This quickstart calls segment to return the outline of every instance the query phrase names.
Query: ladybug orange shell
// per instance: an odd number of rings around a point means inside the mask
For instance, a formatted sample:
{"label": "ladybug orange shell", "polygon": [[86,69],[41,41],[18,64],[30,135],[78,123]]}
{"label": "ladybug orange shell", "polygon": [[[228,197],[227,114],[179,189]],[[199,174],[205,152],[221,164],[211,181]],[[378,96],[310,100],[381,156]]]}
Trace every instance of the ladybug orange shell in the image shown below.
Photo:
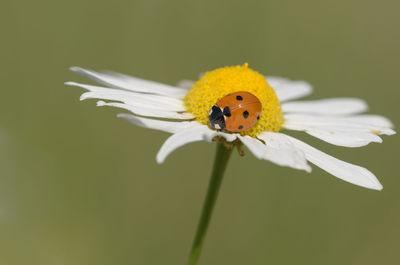
{"label": "ladybug orange shell", "polygon": [[261,114],[262,110],[262,105],[258,98],[252,94],[247,92],[235,92],[228,95],[222,98],[214,105],[210,111],[209,120],[211,126],[217,129],[224,130],[231,132],[240,132],[249,129],[254,126],[257,122]]}

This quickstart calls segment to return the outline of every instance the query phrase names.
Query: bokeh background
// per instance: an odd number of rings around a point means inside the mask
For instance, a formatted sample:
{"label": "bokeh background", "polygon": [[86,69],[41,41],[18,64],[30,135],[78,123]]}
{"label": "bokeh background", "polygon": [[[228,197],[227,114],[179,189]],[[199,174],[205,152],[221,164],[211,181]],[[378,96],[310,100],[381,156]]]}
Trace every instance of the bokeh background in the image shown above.
{"label": "bokeh background", "polygon": [[[69,0],[65,1],[24,1],[2,0],[0,12],[0,81],[0,265],[38,265],[185,264],[192,242],[207,186],[216,145],[204,142],[188,145],[174,152],[163,165],[156,165],[155,155],[168,134],[135,127],[115,116],[122,111],[108,107],[96,108],[95,101],[79,102],[81,89],[63,86],[63,82],[71,80],[84,82],[88,80],[67,71],[74,65],[96,69],[109,69],[174,85],[179,79],[197,79],[198,73],[219,67],[247,62],[261,73],[307,80],[315,86],[315,92],[309,99],[328,97],[361,97],[369,102],[371,112],[387,116],[398,124],[400,34],[399,1],[320,1],[316,0],[296,1],[231,1],[180,1],[176,0],[110,1]],[[384,185],[383,192],[371,191],[343,182],[314,166],[312,174],[281,167],[255,159],[249,152],[243,159],[234,153],[228,168],[199,264],[261,264],[351,264],[400,264],[400,218],[399,137],[384,137],[384,144],[374,144],[358,149],[335,147],[301,134],[295,134],[309,143],[337,157],[366,167],[375,173]]]}

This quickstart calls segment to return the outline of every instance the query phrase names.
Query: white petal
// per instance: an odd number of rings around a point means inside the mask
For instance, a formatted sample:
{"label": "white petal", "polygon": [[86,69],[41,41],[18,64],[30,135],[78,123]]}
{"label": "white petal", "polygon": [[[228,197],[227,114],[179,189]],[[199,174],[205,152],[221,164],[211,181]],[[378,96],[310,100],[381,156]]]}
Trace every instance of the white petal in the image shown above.
{"label": "white petal", "polygon": [[315,128],[317,129],[308,129],[306,132],[311,135],[324,141],[335,145],[347,147],[359,147],[367,145],[372,142],[381,143],[382,139],[378,136],[372,133],[368,132],[364,132],[357,130],[351,130],[345,131],[334,128],[327,128],[321,129]]}
{"label": "white petal", "polygon": [[187,94],[187,90],[156,82],[142,79],[122,74],[111,72],[96,72],[91,70],[85,69],[78,67],[71,67],[70,70],[77,73],[87,77],[93,80],[102,84],[116,88],[124,89],[137,92],[144,93],[148,93],[182,98]]}
{"label": "white petal", "polygon": [[192,80],[188,80],[184,79],[185,80],[181,80],[177,83],[177,87],[182,88],[188,90],[192,88],[195,83],[196,82]]}
{"label": "white petal", "polygon": [[171,152],[184,145],[188,143],[199,141],[211,141],[213,137],[219,135],[228,137],[228,141],[232,141],[236,139],[236,135],[231,134],[229,137],[227,134],[221,133],[211,130],[208,126],[198,123],[189,127],[177,132],[171,136],[166,140],[157,154],[156,159],[158,163],[163,163],[166,158]]}
{"label": "white petal", "polygon": [[65,85],[77,86],[85,89],[89,91],[81,95],[80,100],[93,99],[99,99],[120,101],[132,106],[149,108],[162,110],[177,111],[185,111],[185,108],[181,99],[174,98],[158,95],[146,94],[112,88],[107,88],[103,87],[84,84],[73,82],[66,82]]}
{"label": "white petal", "polygon": [[290,113],[284,115],[285,121],[290,120],[291,122],[312,124],[315,125],[343,125],[353,127],[368,126],[375,127],[392,128],[393,124],[385,117],[378,115],[355,115],[342,117],[332,116],[322,116],[324,117],[314,115],[298,114],[294,114]]}
{"label": "white petal", "polygon": [[122,118],[133,124],[141,127],[146,128],[172,133],[176,133],[183,130],[194,126],[194,125],[198,125],[199,123],[195,121],[178,121],[176,122],[151,119],[140,117],[134,115],[123,113],[116,115],[120,118]]}
{"label": "white petal", "polygon": [[324,170],[333,175],[343,180],[351,183],[357,185],[370,189],[381,190],[382,186],[375,176],[375,175],[365,168],[339,160],[318,150],[303,142],[292,137],[289,136],[293,144],[299,148],[304,151],[307,160]]}
{"label": "white petal", "polygon": [[120,118],[122,118],[133,124],[141,127],[163,131],[172,133],[176,133],[195,126],[202,127],[202,132],[204,132],[204,140],[210,142],[216,136],[220,136],[225,138],[228,142],[232,142],[237,138],[237,134],[230,134],[217,131],[211,129],[207,126],[200,123],[196,121],[177,121],[177,122],[158,120],[140,117],[134,115],[123,113],[116,115]]}
{"label": "white petal", "polygon": [[98,101],[96,106],[109,106],[116,107],[128,110],[137,115],[148,117],[160,118],[171,119],[185,120],[189,120],[194,118],[192,114],[188,113],[180,113],[168,111],[152,109],[150,109],[142,107],[137,107],[130,105],[122,103],[112,102],[108,103],[103,101]]}
{"label": "white petal", "polygon": [[285,112],[308,113],[323,115],[325,114],[332,115],[355,114],[367,111],[368,107],[365,101],[355,98],[333,98],[331,99],[325,99],[309,101],[297,101],[289,102],[282,104],[282,111]]}
{"label": "white petal", "polygon": [[286,166],[291,167],[297,169],[301,169],[310,172],[311,170],[310,166],[308,165],[303,152],[294,146],[287,139],[285,135],[277,133],[270,133],[266,132],[261,135],[259,135],[260,139],[264,140],[265,144],[259,140],[255,138],[248,136],[242,136],[238,135],[238,137],[244,145],[248,147],[251,152],[259,159],[267,160],[282,166]]}
{"label": "white petal", "polygon": [[206,141],[210,142],[216,136],[222,136],[229,142],[233,141],[237,138],[237,134],[229,134],[212,130],[207,126],[196,121],[189,121],[175,122],[158,120],[139,117],[129,114],[122,113],[117,116],[122,118],[133,124],[141,127],[173,133],[164,143],[157,155],[156,159],[158,163],[163,163],[167,156],[176,149],[188,143],[198,141]]}
{"label": "white petal", "polygon": [[282,102],[303,97],[307,96],[307,95],[311,94],[313,89],[311,85],[305,81],[293,80],[287,79],[287,78],[267,76],[266,79],[269,84],[275,91],[279,100]]}
{"label": "white petal", "polygon": [[208,126],[206,126],[208,129],[204,135],[204,140],[208,142],[210,142],[217,136],[224,137],[227,142],[231,142],[238,138],[238,134],[230,133],[226,133],[210,129]]}
{"label": "white petal", "polygon": [[382,142],[382,139],[378,135],[383,134],[390,135],[396,133],[390,128],[391,124],[390,121],[383,117],[376,115],[361,115],[344,117],[330,116],[316,116],[296,114],[284,114],[285,122],[282,127],[292,130],[304,131],[309,134],[320,139],[332,144],[347,147],[357,147],[364,146],[372,142]]}

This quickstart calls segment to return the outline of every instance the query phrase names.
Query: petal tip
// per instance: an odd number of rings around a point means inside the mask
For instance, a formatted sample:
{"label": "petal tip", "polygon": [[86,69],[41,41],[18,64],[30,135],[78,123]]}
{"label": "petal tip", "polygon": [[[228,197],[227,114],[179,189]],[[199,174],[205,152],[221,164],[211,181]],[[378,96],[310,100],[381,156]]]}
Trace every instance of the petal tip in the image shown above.
{"label": "petal tip", "polygon": [[87,95],[87,93],[83,93],[80,97],[79,100],[80,98],[80,102],[81,101],[85,100],[89,98]]}
{"label": "petal tip", "polygon": [[301,168],[304,170],[308,173],[311,173],[312,171],[312,167],[307,163],[305,167]]}
{"label": "petal tip", "polygon": [[398,133],[394,130],[390,128],[388,129],[387,130],[386,135],[390,136],[393,135],[397,134]]}
{"label": "petal tip", "polygon": [[156,156],[156,160],[157,164],[163,164],[165,160],[166,157],[159,155],[159,152]]}
{"label": "petal tip", "polygon": [[80,67],[76,66],[73,66],[68,69],[73,72],[78,72],[84,70]]}
{"label": "petal tip", "polygon": [[377,182],[375,182],[371,185],[366,188],[368,188],[379,191],[382,191],[383,189],[383,187],[381,183],[377,180],[375,181]]}
{"label": "petal tip", "polygon": [[71,81],[66,81],[68,82],[64,82],[64,85],[73,86],[75,86],[76,83]]}
{"label": "petal tip", "polygon": [[[98,101],[97,100],[96,106],[105,106],[108,104],[104,101],[100,101],[102,100]],[[82,99],[82,96],[81,97]]]}

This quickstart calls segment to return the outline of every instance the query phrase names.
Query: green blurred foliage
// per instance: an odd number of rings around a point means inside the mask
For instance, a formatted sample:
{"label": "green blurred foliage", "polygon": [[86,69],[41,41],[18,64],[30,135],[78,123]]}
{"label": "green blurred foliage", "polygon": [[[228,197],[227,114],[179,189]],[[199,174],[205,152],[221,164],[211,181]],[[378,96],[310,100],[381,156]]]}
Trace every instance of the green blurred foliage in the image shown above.
{"label": "green blurred foliage", "polygon": [[[0,265],[34,265],[185,264],[197,223],[211,168],[215,144],[197,143],[186,146],[173,153],[162,166],[155,163],[155,154],[168,134],[135,127],[115,117],[121,110],[95,107],[95,101],[79,102],[80,89],[64,86],[63,81],[88,81],[69,72],[68,67],[75,65],[97,69],[109,69],[174,85],[180,79],[195,79],[200,72],[222,66],[249,62],[251,67],[265,74],[309,80],[317,90],[310,98],[335,97],[360,97],[370,102],[371,112],[386,115],[397,124],[399,91],[398,87],[400,44],[399,1],[276,1],[185,1],[171,0],[121,1],[88,0],[52,1],[20,1],[2,0],[0,12],[0,78],[1,82],[0,127]],[[347,264],[351,265],[394,264],[399,263],[400,227],[400,179],[397,170],[399,138],[386,136],[383,144],[374,144],[358,149],[335,147],[301,134],[294,134],[314,146],[347,161],[365,166],[375,173],[384,185],[383,192],[367,190],[341,181],[314,167],[312,174],[281,167],[256,159],[249,154],[242,158],[234,154],[226,175],[206,242],[200,264],[277,264]]]}

